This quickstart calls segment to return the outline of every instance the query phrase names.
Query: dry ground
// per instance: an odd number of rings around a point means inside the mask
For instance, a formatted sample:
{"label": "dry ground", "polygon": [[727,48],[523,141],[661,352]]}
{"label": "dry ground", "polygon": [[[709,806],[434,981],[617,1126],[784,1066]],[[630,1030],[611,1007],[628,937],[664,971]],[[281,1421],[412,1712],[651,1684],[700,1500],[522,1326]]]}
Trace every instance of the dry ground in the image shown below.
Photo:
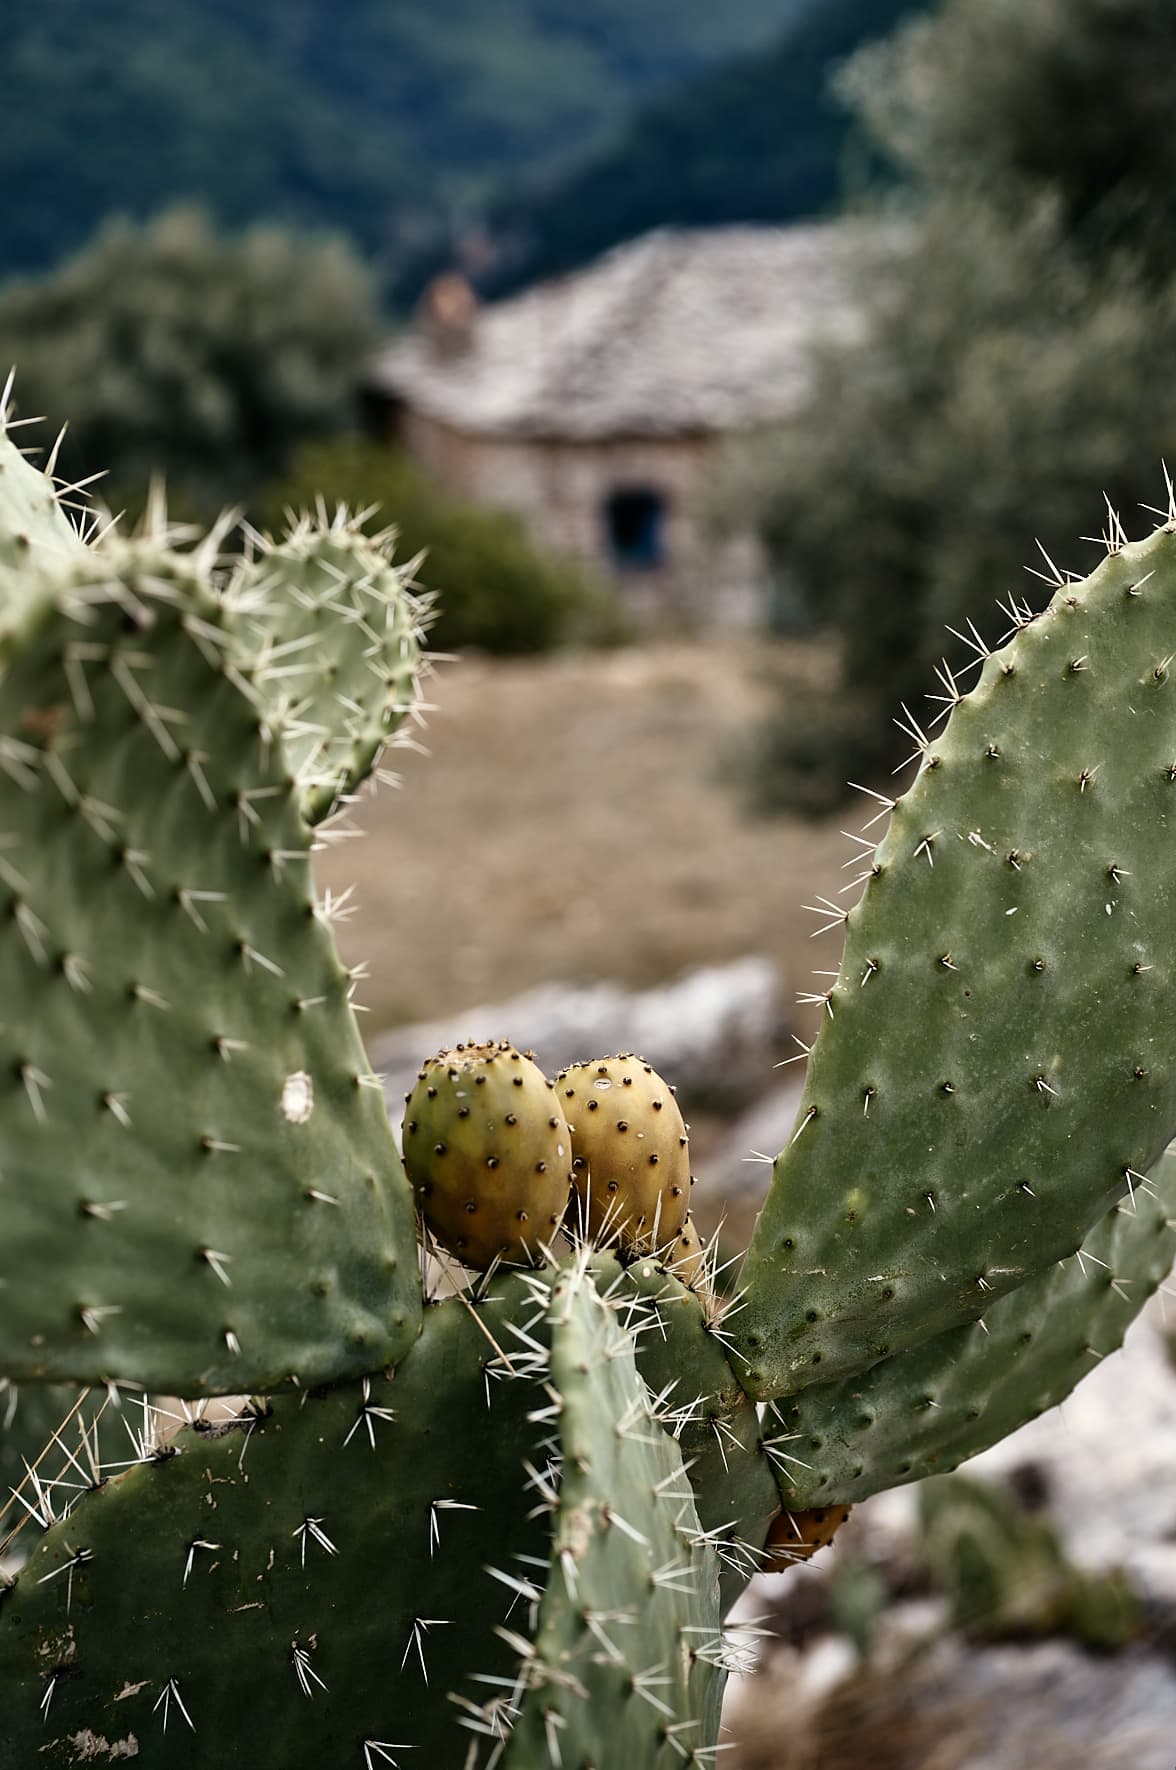
{"label": "dry ground", "polygon": [[367,959],[371,975],[360,991],[373,1027],[435,1016],[503,998],[541,981],[614,979],[632,986],[652,986],[692,967],[755,952],[768,954],[781,965],[788,994],[808,988],[813,967],[837,965],[840,936],[809,939],[816,920],[800,908],[818,893],[836,897],[851,846],[837,831],[844,818],[814,826],[798,820],[751,821],[722,770],[735,745],[771,703],[788,671],[824,669],[821,656],[748,637],[511,661],[468,658],[438,667],[424,740],[430,755],[398,751],[399,789],[381,789],[356,815],[368,838],[340,843],[321,858],[320,880],[335,891],[354,883],[357,911],[338,931],[347,960]]}

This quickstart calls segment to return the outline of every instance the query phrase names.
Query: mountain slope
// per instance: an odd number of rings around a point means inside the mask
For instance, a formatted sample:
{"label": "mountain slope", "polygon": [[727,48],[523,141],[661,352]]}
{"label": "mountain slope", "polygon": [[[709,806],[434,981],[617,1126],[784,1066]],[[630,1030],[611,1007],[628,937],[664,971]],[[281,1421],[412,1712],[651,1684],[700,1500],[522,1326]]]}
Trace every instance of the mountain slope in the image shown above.
{"label": "mountain slope", "polygon": [[482,284],[494,294],[582,263],[613,244],[657,226],[788,220],[825,211],[841,194],[851,123],[828,86],[837,66],[864,43],[888,35],[907,15],[924,10],[935,0],[823,0],[795,17],[768,49],[743,56],[640,108],[612,147],[546,188],[526,190],[492,208],[490,224],[497,262]]}
{"label": "mountain slope", "polygon": [[179,198],[200,198],[226,223],[265,217],[344,227],[384,264],[397,264],[408,246],[432,237],[509,169],[569,162],[605,139],[636,100],[764,40],[801,0],[591,0],[429,0],[249,0],[121,1],[117,8],[96,8],[86,0],[42,0],[15,8],[6,28],[5,103],[0,129],[0,183],[6,196],[0,231],[0,273],[46,265],[77,246],[111,209],[143,215]]}

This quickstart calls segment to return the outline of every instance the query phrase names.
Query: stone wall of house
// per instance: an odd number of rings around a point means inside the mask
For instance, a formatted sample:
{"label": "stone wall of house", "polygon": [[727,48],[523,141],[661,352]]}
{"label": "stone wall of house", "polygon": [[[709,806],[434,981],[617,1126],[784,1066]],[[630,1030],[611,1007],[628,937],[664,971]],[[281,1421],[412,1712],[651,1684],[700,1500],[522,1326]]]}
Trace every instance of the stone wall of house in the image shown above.
{"label": "stone wall of house", "polygon": [[[753,537],[741,534],[721,540],[711,533],[705,510],[720,444],[716,437],[624,438],[583,442],[541,437],[500,437],[468,432],[406,407],[397,412],[393,429],[406,448],[435,479],[461,496],[517,512],[537,542],[585,561],[618,581],[636,617],[651,620],[685,620],[702,625],[748,626],[762,615],[765,579],[762,555]],[[657,493],[663,504],[661,565],[636,569],[618,567],[609,544],[607,501],[614,493],[634,490]]]}

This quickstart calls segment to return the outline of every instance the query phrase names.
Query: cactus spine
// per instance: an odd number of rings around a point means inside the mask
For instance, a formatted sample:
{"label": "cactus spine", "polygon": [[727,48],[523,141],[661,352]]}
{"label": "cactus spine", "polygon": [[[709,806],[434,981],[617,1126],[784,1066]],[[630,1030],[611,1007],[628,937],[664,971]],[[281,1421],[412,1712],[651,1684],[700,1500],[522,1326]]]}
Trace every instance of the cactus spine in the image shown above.
{"label": "cactus spine", "polygon": [[[962,1461],[1061,1397],[1114,1344],[1172,1263],[1176,1218],[1176,892],[1165,839],[1176,790],[1176,521],[1109,558],[986,661],[892,813],[848,929],[795,1132],[775,1171],[731,1312],[712,1294],[689,1210],[689,1154],[671,1091],[633,1058],[594,1060],[551,1083],[511,1048],[442,1053],[408,1103],[405,1175],[351,1015],[350,987],[312,881],[310,851],[414,705],[424,607],[390,552],[346,520],[304,525],[233,566],[158,531],[132,542],[75,533],[44,478],[0,435],[0,1381],[0,1423],[21,1509],[42,1531],[0,1607],[0,1770],[128,1757],[155,1766],[381,1766],[411,1746],[438,1767],[709,1764],[729,1655],[721,1618],[752,1572],[811,1554],[856,1499]],[[442,1298],[422,1286],[413,1208],[475,1277]],[[25,1438],[53,1384],[78,1385],[69,1423],[38,1456]],[[142,1390],[182,1395],[188,1425],[170,1437]],[[129,1453],[106,1436],[117,1403],[141,1416]],[[581,1213],[557,1242],[573,1158]]]}

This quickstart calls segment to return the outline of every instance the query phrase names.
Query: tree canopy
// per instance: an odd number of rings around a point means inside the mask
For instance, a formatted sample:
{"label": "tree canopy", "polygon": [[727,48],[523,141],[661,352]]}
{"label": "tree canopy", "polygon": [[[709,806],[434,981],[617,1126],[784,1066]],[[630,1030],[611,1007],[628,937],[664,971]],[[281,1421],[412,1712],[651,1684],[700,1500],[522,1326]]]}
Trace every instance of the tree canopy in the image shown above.
{"label": "tree canopy", "polygon": [[236,236],[220,234],[200,211],[179,208],[144,227],[113,221],[78,255],[50,276],[11,283],[0,293],[0,361],[17,366],[16,392],[21,413],[45,415],[52,430],[70,423],[60,465],[73,478],[109,472],[110,496],[140,498],[150,475],[161,471],[185,502],[201,513],[238,497],[280,467],[299,440],[350,426],[361,368],[377,337],[371,278],[349,246],[337,239],[261,225]]}
{"label": "tree canopy", "polygon": [[857,346],[818,350],[815,388],[804,409],[738,463],[731,484],[757,517],[790,602],[839,636],[842,686],[834,704],[794,696],[766,736],[756,764],[761,798],[823,810],[843,795],[846,778],[884,770],[910,752],[891,724],[904,702],[918,721],[933,716],[936,660],[962,670],[974,654],[944,627],[997,640],[1008,626],[997,601],[1043,603],[1050,591],[1024,567],[1053,575],[1034,542],[1064,569],[1090,570],[1108,520],[1103,493],[1134,529],[1149,525],[1138,507],[1163,501],[1162,460],[1176,458],[1176,412],[1166,394],[1164,368],[1176,359],[1176,234],[1155,222],[1176,199],[1170,169],[1175,148],[1160,123],[1176,113],[1176,16],[1163,0],[951,0],[936,17],[917,22],[849,66],[841,87],[882,150],[919,178],[918,200],[862,250],[856,276],[864,332]]}

